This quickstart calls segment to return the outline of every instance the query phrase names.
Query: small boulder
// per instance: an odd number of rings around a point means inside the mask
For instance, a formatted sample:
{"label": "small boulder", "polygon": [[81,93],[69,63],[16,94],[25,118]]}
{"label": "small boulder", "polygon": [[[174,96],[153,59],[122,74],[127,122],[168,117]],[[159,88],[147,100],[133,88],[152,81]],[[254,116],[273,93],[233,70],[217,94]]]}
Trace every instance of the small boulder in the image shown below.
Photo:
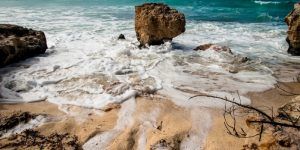
{"label": "small boulder", "polygon": [[7,24],[0,24],[0,67],[19,61],[36,55],[45,53],[45,52],[47,48],[47,44],[45,34],[41,31],[37,31],[30,29],[25,28],[20,26]]}
{"label": "small boulder", "polygon": [[195,51],[202,50],[200,51],[213,50],[219,52],[223,51],[225,52],[229,52],[227,53],[233,54],[230,48],[226,46],[222,46],[214,44],[208,43],[210,44],[204,44],[199,46],[194,49]]}
{"label": "small boulder", "polygon": [[120,34],[118,38],[118,40],[125,40],[125,36],[122,34]]}
{"label": "small boulder", "polygon": [[175,37],[184,32],[185,32],[185,25],[186,23],[184,14],[181,13],[174,9],[172,9],[168,6],[164,4],[154,3],[145,3],[145,4],[138,6],[135,7],[135,29],[138,41],[139,41],[141,45],[139,46],[145,46],[146,44],[151,45],[158,45],[162,44],[166,41],[170,41],[171,40]]}
{"label": "small boulder", "polygon": [[288,35],[286,39],[287,43],[289,44],[288,53],[291,53],[289,54],[300,56],[300,16],[300,3],[298,3],[294,5],[294,9],[286,16],[285,21],[288,26],[288,30],[287,33]]}

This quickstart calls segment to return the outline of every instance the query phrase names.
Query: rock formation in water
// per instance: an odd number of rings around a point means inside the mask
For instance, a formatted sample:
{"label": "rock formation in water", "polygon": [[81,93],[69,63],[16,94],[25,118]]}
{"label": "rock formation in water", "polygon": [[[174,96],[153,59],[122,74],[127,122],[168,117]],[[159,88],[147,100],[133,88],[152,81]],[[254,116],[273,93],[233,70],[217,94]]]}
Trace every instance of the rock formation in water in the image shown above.
{"label": "rock formation in water", "polygon": [[210,44],[204,44],[199,46],[194,49],[195,51],[200,50],[204,51],[210,49],[215,51],[220,52],[222,51],[227,52],[231,54],[233,54],[230,48],[226,46],[222,46],[214,44],[208,43]]}
{"label": "rock formation in water", "polygon": [[141,46],[145,46],[146,44],[153,45],[159,45],[164,43],[164,41],[172,40],[175,37],[184,32],[185,32],[185,25],[186,23],[184,14],[181,13],[174,9],[172,9],[166,5],[162,4],[152,3],[148,3],[135,7],[135,29],[138,41],[140,42]]}
{"label": "rock formation in water", "polygon": [[286,40],[287,41],[289,45],[288,52],[289,53],[293,55],[297,55],[300,56],[300,3],[298,3],[294,5],[294,9],[288,15],[285,19],[285,23],[286,22],[288,26],[288,30],[287,32],[288,36]]}
{"label": "rock formation in water", "polygon": [[30,29],[25,28],[20,26],[7,24],[0,24],[0,67],[21,60],[31,57],[36,55],[45,53],[45,52],[47,48],[47,44],[45,34],[41,31],[37,31]]}
{"label": "rock formation in water", "polygon": [[126,39],[124,34],[120,34],[118,38],[118,40],[125,40]]}

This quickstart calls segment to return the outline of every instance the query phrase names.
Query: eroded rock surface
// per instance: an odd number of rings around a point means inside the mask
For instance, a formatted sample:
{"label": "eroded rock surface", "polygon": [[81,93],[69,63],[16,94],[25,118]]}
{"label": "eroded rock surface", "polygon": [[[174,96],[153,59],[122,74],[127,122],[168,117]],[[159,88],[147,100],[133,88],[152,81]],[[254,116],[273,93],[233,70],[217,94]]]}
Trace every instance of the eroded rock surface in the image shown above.
{"label": "eroded rock surface", "polygon": [[30,121],[30,120],[35,118],[37,115],[30,114],[29,112],[18,112],[14,113],[10,116],[4,116],[0,115],[0,137],[2,132],[3,131],[8,130],[16,126],[21,123],[26,123]]}
{"label": "eroded rock surface", "polygon": [[214,44],[208,43],[210,44],[206,44],[200,45],[194,49],[195,51],[199,50],[203,51],[208,50],[213,50],[218,52],[225,51],[223,52],[227,52],[231,54],[232,54],[232,52],[230,48],[226,46],[222,46]]}
{"label": "eroded rock surface", "polygon": [[45,53],[45,52],[47,48],[47,44],[45,34],[41,31],[37,31],[30,29],[25,28],[20,26],[7,24],[0,24],[0,67],[7,65],[11,63],[19,61],[36,55]]}
{"label": "eroded rock surface", "polygon": [[46,136],[41,134],[37,131],[33,130],[26,130],[19,134],[13,135],[11,137],[4,139],[0,139],[0,149],[61,149],[76,150],[80,150],[82,149],[77,137],[73,135],[71,135],[67,133],[62,134],[58,133],[53,133],[50,135]]}
{"label": "eroded rock surface", "polygon": [[278,109],[278,113],[280,118],[290,121],[291,121],[291,120],[295,122],[300,123],[299,121],[300,115],[300,96],[296,98],[293,101],[289,102],[283,106]]}
{"label": "eroded rock surface", "polygon": [[145,46],[147,44],[152,45],[156,45],[163,44],[165,40],[166,41],[172,40],[175,37],[184,32],[185,32],[185,25],[186,23],[184,14],[181,13],[174,9],[172,9],[166,5],[162,4],[154,3],[145,3],[145,4],[138,6],[135,7],[135,27],[137,38],[141,45],[141,46]]}
{"label": "eroded rock surface", "polygon": [[291,53],[292,55],[296,55],[300,56],[300,16],[300,3],[298,3],[294,5],[294,9],[288,15],[285,19],[285,23],[286,22],[288,26],[288,30],[287,32],[288,36],[286,40],[288,43],[289,44],[288,53]]}

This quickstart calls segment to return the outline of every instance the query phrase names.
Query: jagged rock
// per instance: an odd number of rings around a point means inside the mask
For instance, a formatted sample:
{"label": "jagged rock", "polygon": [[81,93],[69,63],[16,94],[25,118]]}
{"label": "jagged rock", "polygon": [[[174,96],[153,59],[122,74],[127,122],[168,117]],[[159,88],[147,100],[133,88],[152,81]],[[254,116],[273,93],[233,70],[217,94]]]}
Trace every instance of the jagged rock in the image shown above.
{"label": "jagged rock", "polygon": [[230,48],[226,46],[222,46],[214,44],[208,43],[210,44],[204,44],[199,46],[194,49],[195,51],[200,50],[204,51],[207,50],[214,50],[218,52],[222,51],[227,52],[231,54],[232,54],[232,52]]}
{"label": "jagged rock", "polygon": [[208,44],[204,44],[199,46],[194,49],[195,50],[205,50],[209,49],[212,45],[215,45],[210,43]]}
{"label": "jagged rock", "polygon": [[288,15],[285,19],[285,23],[286,22],[288,26],[288,32],[287,30],[288,37],[287,35],[286,41],[287,41],[289,45],[288,52],[289,53],[293,55],[297,55],[300,56],[300,16],[300,3],[298,3],[294,5],[294,8]]}
{"label": "jagged rock", "polygon": [[184,32],[185,32],[185,25],[186,23],[184,14],[181,13],[176,10],[171,8],[164,4],[152,3],[145,3],[145,4],[138,6],[135,7],[135,29],[138,41],[140,42],[141,46],[145,46],[146,44],[153,45],[159,45],[164,43],[164,41],[171,40],[175,37]]}
{"label": "jagged rock", "polygon": [[180,149],[180,145],[182,141],[183,138],[182,135],[174,135],[176,136],[169,138],[171,139],[162,139],[158,141],[153,145],[151,145],[150,150],[159,150],[157,149],[166,150],[178,150]]}
{"label": "jagged rock", "polygon": [[4,116],[0,115],[0,137],[2,132],[3,131],[8,130],[16,126],[21,123],[26,123],[32,119],[33,119],[38,115],[31,114],[28,112],[17,112],[15,113],[14,113],[8,116]]}
{"label": "jagged rock", "polygon": [[291,120],[299,122],[300,114],[300,100],[295,99],[295,100],[292,101],[279,108],[278,111],[279,117],[285,120],[289,120],[289,121]]}
{"label": "jagged rock", "polygon": [[30,29],[25,28],[20,26],[7,24],[0,24],[0,67],[20,60],[40,54],[45,53],[47,46],[45,34],[41,31],[37,31]]}
{"label": "jagged rock", "polygon": [[120,34],[118,38],[118,40],[125,40],[125,36],[122,34]]}
{"label": "jagged rock", "polygon": [[34,130],[28,129],[19,134],[13,135],[10,137],[4,139],[0,139],[0,149],[47,149],[52,150],[56,149],[61,150],[65,149],[70,150],[82,150],[82,148],[78,140],[78,136],[71,135],[68,133],[59,133],[53,132],[52,134],[48,135],[44,135],[39,132]]}

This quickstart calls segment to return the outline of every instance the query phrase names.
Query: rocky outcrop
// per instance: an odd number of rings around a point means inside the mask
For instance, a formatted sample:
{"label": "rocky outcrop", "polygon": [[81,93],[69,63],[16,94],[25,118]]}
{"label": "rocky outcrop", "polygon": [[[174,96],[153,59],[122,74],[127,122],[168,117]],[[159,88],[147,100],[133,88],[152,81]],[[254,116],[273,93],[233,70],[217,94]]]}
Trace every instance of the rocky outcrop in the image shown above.
{"label": "rocky outcrop", "polygon": [[118,40],[125,40],[126,39],[124,34],[120,34],[118,38]]}
{"label": "rocky outcrop", "polygon": [[287,32],[288,36],[286,40],[287,41],[289,45],[288,52],[289,53],[293,55],[297,55],[300,56],[300,16],[300,3],[298,3],[294,5],[294,8],[290,14],[285,18],[285,22],[286,22],[288,26],[288,30]]}
{"label": "rocky outcrop", "polygon": [[43,134],[38,131],[30,129],[28,129],[24,131],[6,138],[1,138],[0,141],[0,149],[48,149],[46,150],[55,149],[63,150],[61,149],[76,150],[81,150],[82,148],[78,140],[78,136],[72,135],[68,133],[61,133],[53,132],[50,134]]}
{"label": "rocky outcrop", "polygon": [[300,124],[299,117],[300,119],[300,96],[299,96],[297,97],[290,102],[287,103],[283,106],[278,109],[278,113],[280,118],[292,120],[296,121],[297,122],[298,120]]}
{"label": "rocky outcrop", "polygon": [[0,67],[21,60],[40,54],[45,53],[47,46],[45,34],[41,31],[37,31],[30,29],[25,28],[20,26],[7,24],[0,24]]}
{"label": "rocky outcrop", "polygon": [[172,9],[166,5],[162,4],[152,3],[147,3],[140,6],[136,6],[135,9],[135,29],[138,41],[140,42],[141,46],[143,46],[147,44],[152,45],[157,45],[162,44],[167,40],[171,40],[175,37],[184,32],[185,32],[185,25],[186,23],[184,14],[181,13],[174,9]]}
{"label": "rocky outcrop", "polygon": [[231,54],[232,54],[232,52],[230,48],[226,46],[222,46],[214,44],[208,43],[210,44],[204,44],[199,46],[194,49],[196,51],[200,50],[202,51],[209,50],[213,50],[219,52],[224,51],[222,52],[227,52]]}

